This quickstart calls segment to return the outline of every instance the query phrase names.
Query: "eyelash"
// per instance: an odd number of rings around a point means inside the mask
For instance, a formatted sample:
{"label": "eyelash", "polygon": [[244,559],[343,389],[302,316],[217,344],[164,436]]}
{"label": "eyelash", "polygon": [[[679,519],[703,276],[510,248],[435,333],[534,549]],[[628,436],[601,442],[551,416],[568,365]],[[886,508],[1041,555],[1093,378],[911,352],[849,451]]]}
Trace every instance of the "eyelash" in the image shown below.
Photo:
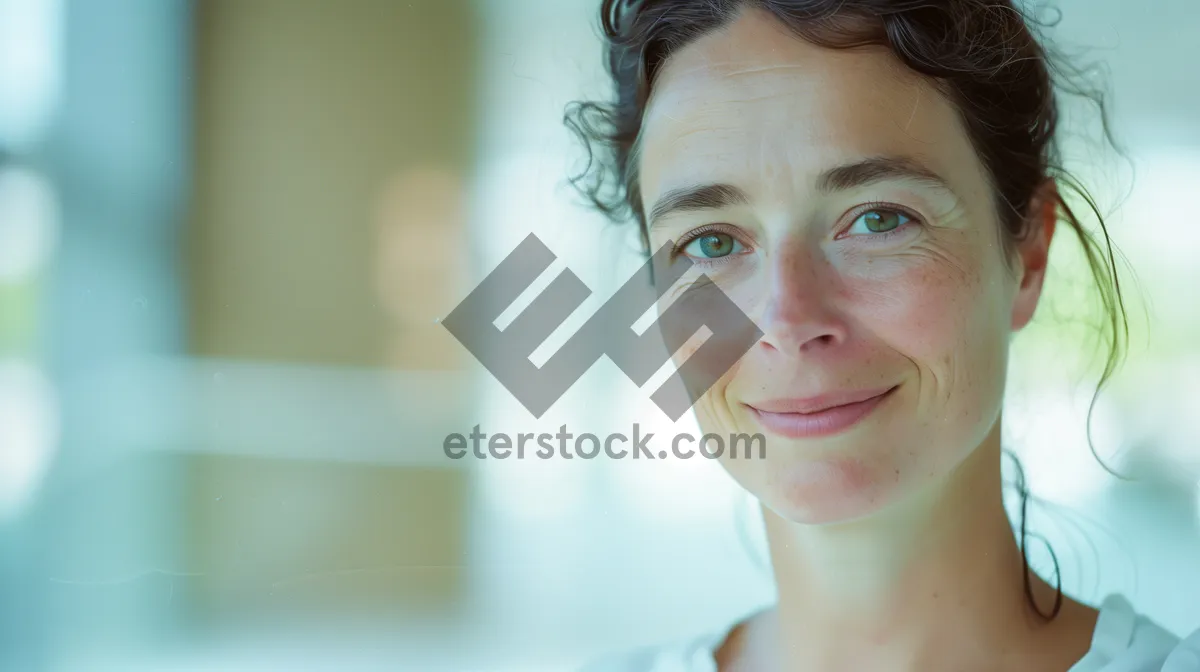
{"label": "eyelash", "polygon": [[[863,204],[856,208],[847,229],[861,216],[873,210],[888,210],[897,212],[903,215],[909,220],[895,229],[886,232],[852,236],[858,238],[868,238],[875,242],[887,242],[895,236],[905,233],[911,226],[922,226],[922,219],[908,209],[892,203],[876,201]],[[736,233],[719,224],[711,224],[699,227],[688,232],[680,241],[675,244],[672,253],[672,258],[677,258],[694,240],[715,232],[725,233],[738,240],[745,246],[749,247],[748,243],[742,241]],[[709,259],[693,258],[692,263],[699,265],[714,265],[723,263],[727,256]],[[848,237],[844,231],[835,236],[835,241]]]}

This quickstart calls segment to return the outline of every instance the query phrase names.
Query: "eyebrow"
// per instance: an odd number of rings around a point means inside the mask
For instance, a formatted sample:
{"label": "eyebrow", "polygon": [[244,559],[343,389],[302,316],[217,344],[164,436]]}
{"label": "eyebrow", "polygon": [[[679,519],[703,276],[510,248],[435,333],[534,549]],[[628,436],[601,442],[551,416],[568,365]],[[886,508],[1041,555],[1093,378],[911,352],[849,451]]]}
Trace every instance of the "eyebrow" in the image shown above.
{"label": "eyebrow", "polygon": [[735,186],[727,184],[709,184],[706,185],[686,187],[670,190],[659,199],[653,208],[649,217],[651,224],[669,214],[680,212],[700,210],[714,210],[737,205],[749,204],[749,198],[745,191]]}
{"label": "eyebrow", "polygon": [[893,180],[907,180],[919,182],[931,187],[953,192],[947,181],[938,174],[915,159],[909,157],[879,156],[832,168],[822,173],[817,182],[818,190],[828,193],[855,188],[882,181]]}
{"label": "eyebrow", "polygon": [[[933,188],[954,193],[945,179],[913,158],[892,156],[877,156],[834,167],[823,172],[817,179],[817,189],[825,194],[842,191],[888,180],[908,180],[918,182]],[[718,209],[750,203],[748,193],[738,187],[728,184],[707,184],[679,188],[668,191],[656,202],[648,218],[650,229],[655,228],[656,221],[670,214],[689,211]]]}

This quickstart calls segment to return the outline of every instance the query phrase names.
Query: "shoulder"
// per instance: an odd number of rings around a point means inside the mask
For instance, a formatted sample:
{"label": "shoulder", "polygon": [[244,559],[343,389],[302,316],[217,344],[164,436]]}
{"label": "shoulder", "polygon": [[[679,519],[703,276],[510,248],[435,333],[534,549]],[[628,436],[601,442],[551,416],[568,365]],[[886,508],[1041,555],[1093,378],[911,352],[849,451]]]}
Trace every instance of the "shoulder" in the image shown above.
{"label": "shoulder", "polygon": [[1099,668],[1105,672],[1109,670],[1130,670],[1130,672],[1200,672],[1200,628],[1181,639],[1158,627],[1150,624],[1145,631],[1138,633],[1125,654],[1114,659],[1110,667]]}
{"label": "shoulder", "polygon": [[704,635],[686,640],[671,642],[659,645],[634,648],[608,654],[591,661],[580,668],[577,672],[717,672],[712,655],[713,635]]}
{"label": "shoulder", "polygon": [[1175,640],[1173,644],[1168,646],[1160,672],[1200,672],[1200,627],[1181,640]]}
{"label": "shoulder", "polygon": [[591,661],[579,668],[578,672],[657,672],[664,669],[672,669],[664,663],[670,656],[670,647],[643,647],[641,648],[611,653]]}
{"label": "shoulder", "polygon": [[1091,652],[1070,672],[1200,672],[1200,628],[1181,638],[1139,613],[1121,596],[1110,596],[1104,603],[1094,637]]}

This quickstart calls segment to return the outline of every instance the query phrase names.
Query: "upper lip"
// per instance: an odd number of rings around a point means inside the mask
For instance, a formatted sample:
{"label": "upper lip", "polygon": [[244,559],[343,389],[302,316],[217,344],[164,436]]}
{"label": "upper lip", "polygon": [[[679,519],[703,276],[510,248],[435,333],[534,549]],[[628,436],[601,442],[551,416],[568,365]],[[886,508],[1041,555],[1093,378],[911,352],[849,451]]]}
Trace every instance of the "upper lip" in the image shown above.
{"label": "upper lip", "polygon": [[868,400],[890,392],[895,386],[880,388],[832,392],[804,398],[783,398],[767,400],[745,404],[758,411],[773,413],[803,413],[808,414],[815,413],[836,407],[851,404]]}

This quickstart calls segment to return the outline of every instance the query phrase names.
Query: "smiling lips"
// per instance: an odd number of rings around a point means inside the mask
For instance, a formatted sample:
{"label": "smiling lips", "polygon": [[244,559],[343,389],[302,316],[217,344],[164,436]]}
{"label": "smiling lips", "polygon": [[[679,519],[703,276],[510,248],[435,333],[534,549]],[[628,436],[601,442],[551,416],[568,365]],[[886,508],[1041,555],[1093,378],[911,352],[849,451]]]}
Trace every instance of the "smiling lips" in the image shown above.
{"label": "smiling lips", "polygon": [[849,428],[864,418],[895,390],[894,387],[834,393],[799,399],[777,399],[746,405],[766,429],[777,434],[793,438],[809,438],[832,435]]}

